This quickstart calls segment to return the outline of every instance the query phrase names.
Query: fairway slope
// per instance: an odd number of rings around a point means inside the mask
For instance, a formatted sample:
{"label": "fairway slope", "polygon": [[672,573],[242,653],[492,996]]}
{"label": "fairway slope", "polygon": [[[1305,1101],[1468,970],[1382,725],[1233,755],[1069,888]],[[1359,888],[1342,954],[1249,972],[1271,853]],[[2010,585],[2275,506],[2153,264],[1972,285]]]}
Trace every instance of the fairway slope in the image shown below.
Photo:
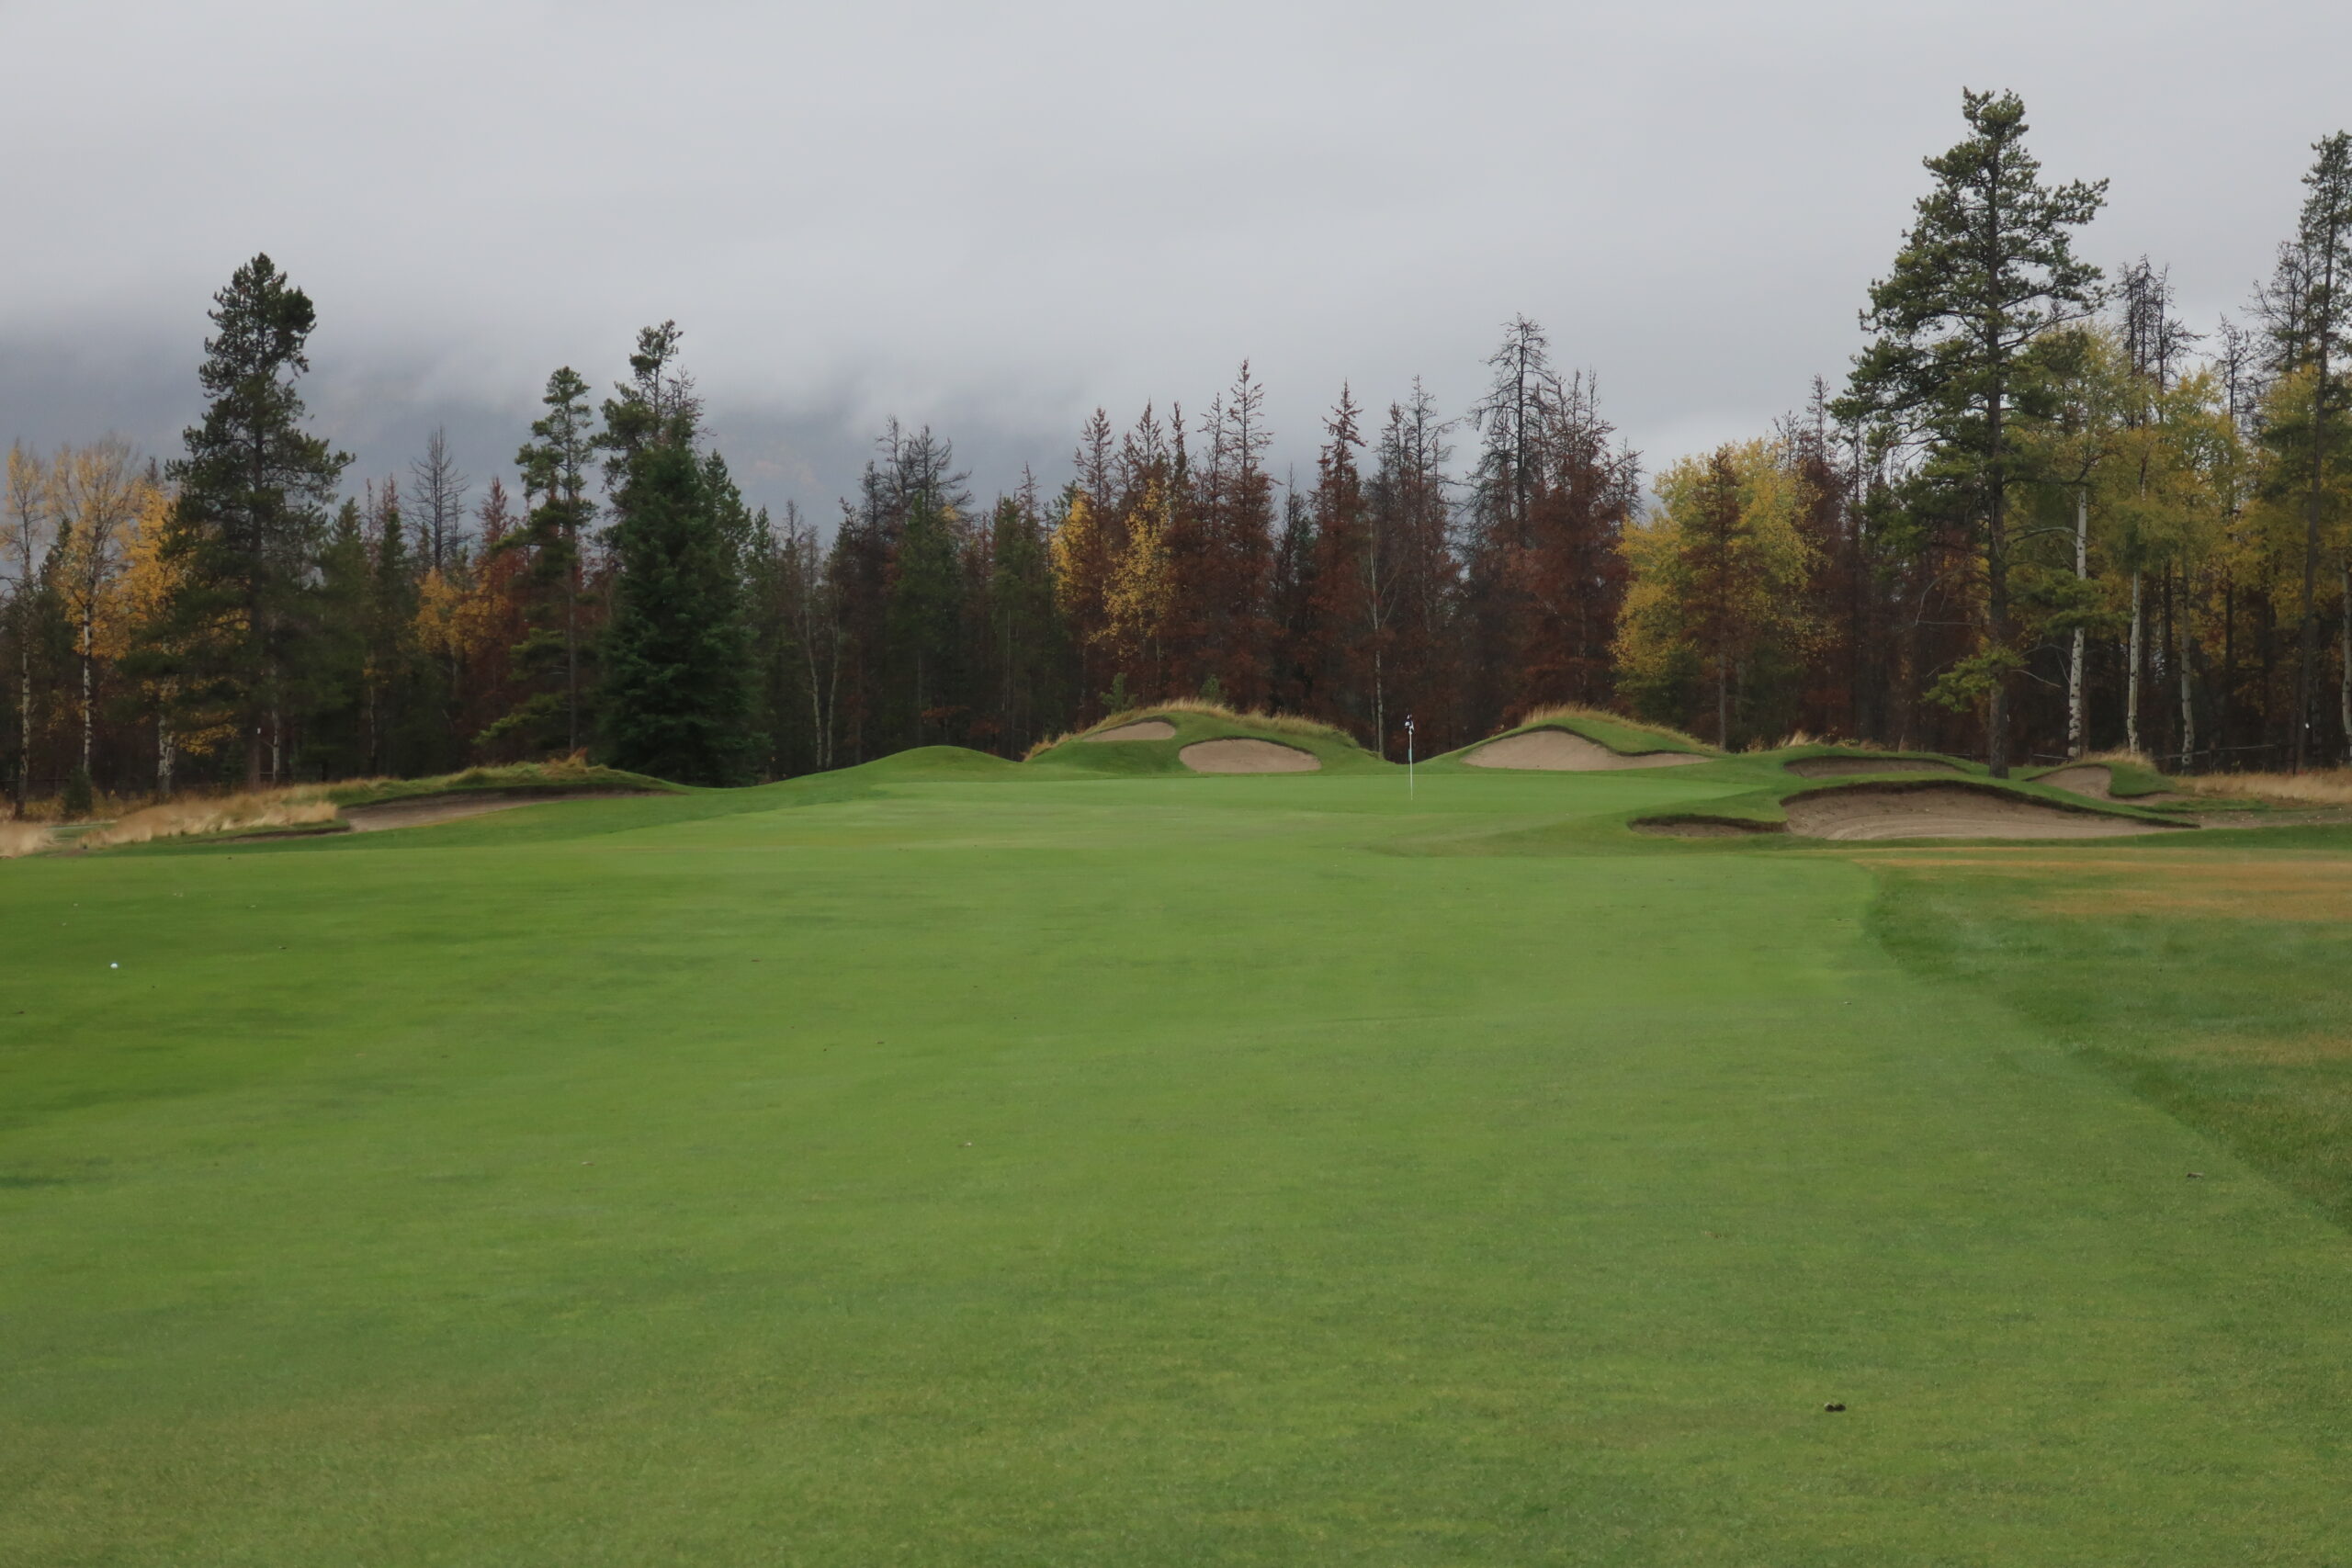
{"label": "fairway slope", "polygon": [[477,791],[436,795],[411,796],[342,807],[339,815],[353,831],[368,832],[429,825],[525,807],[551,804],[560,801],[604,800],[639,797],[654,792],[640,790],[580,790],[562,793]]}

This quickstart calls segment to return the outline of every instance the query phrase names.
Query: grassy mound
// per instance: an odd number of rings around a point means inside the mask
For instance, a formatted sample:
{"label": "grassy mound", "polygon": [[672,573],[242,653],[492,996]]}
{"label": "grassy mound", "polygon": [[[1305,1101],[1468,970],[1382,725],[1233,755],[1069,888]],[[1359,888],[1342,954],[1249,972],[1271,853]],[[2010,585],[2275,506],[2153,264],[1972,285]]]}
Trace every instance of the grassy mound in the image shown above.
{"label": "grassy mound", "polygon": [[1445,769],[1469,766],[1463,760],[1484,746],[1510,737],[1548,728],[1575,734],[1623,755],[1633,756],[1668,751],[1717,759],[1724,754],[1693,737],[1670,728],[1642,723],[1608,711],[1575,705],[1560,705],[1534,710],[1518,724],[1469,745],[1425,760],[1430,765]]}
{"label": "grassy mound", "polygon": [[[1220,705],[1193,699],[1143,706],[1109,716],[1086,729],[1068,734],[1033,749],[1025,761],[1031,767],[1120,777],[1193,773],[1179,758],[1184,748],[1203,741],[1231,739],[1261,739],[1306,751],[1318,761],[1322,772],[1378,770],[1392,767],[1362,747],[1346,731],[1321,722],[1288,715],[1240,711]],[[1173,735],[1159,739],[1098,741],[1089,738],[1155,719],[1172,726]]]}
{"label": "grassy mound", "polygon": [[324,786],[303,786],[285,793],[292,799],[322,798],[339,807],[480,792],[558,795],[592,792],[683,793],[685,787],[647,775],[607,767],[573,758],[548,761],[477,767],[448,774],[403,779],[385,778],[348,781]]}
{"label": "grassy mound", "polygon": [[[1678,828],[1699,829],[1689,836],[1770,837],[1789,843],[1789,803],[1799,799],[1826,797],[1844,793],[1888,793],[1952,790],[1981,794],[1990,798],[2083,815],[2182,826],[2181,814],[2120,801],[2099,801],[2025,780],[1996,780],[1988,777],[1888,773],[1807,780],[1789,775],[1765,788],[1708,801],[1703,807],[1630,813],[1624,824],[1634,832],[1665,833]],[[1707,831],[1719,827],[1721,835]]]}
{"label": "grassy mound", "polygon": [[[1855,771],[1836,775],[1848,778],[1874,777],[1879,771],[1894,776],[1906,771],[1903,764],[1939,766],[1963,775],[1987,776],[1985,765],[1969,759],[1928,751],[1882,750],[1838,742],[1807,742],[1773,750],[1762,754],[1782,770],[1804,777],[1803,764],[1851,765]],[[1869,764],[1888,763],[1884,770],[1873,770]]]}

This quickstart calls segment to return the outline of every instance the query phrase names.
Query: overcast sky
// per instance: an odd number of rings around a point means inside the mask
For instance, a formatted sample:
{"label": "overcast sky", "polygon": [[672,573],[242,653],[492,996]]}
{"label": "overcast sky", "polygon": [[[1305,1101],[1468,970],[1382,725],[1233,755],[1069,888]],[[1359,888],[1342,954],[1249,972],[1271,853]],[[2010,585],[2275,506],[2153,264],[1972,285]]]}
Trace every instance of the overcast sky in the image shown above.
{"label": "overcast sky", "polygon": [[1549,329],[1561,363],[1597,373],[1605,409],[1648,462],[1754,433],[1848,363],[1863,289],[1891,258],[1924,180],[1919,159],[1957,141],[1962,85],[2020,91],[2048,175],[2114,182],[2085,249],[2106,265],[2143,254],[2168,265],[2194,324],[2238,307],[2292,221],[2312,141],[2351,121],[2352,6],[2312,4],[891,4],[170,3],[1,0],[0,435],[44,445],[116,431],[163,452],[193,418],[208,298],[254,251],[266,250],[318,303],[310,396],[317,428],[359,456],[352,481],[402,467],[439,423],[477,482],[508,468],[548,371],[562,363],[610,382],[640,324],[676,318],[720,444],[756,501],[831,513],[888,416],[951,435],[985,497],[1031,465],[1057,484],[1081,418],[1099,403],[1124,425],[1148,399],[1202,410],[1246,355],[1268,387],[1277,465],[1310,464],[1321,414],[1345,379],[1376,409],[1422,376],[1450,412],[1475,398],[1500,322],[1523,310]]}

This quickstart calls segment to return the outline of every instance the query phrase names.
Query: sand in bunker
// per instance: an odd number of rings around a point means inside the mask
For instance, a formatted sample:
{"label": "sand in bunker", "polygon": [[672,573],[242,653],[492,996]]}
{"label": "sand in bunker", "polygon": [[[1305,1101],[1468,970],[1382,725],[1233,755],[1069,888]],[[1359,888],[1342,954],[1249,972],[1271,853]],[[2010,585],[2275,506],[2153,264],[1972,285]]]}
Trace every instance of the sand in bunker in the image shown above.
{"label": "sand in bunker", "polygon": [[1825,777],[1868,773],[1915,773],[1959,775],[1965,770],[1943,761],[1920,759],[1859,757],[1823,757],[1794,761],[1785,764],[1786,771],[1802,777]]}
{"label": "sand in bunker", "polygon": [[1196,742],[1181,750],[1178,760],[1195,773],[1230,774],[1315,772],[1320,769],[1319,758],[1300,749],[1256,739],[1232,738]]}
{"label": "sand in bunker", "polygon": [[1148,718],[1082,737],[1088,742],[1110,742],[1163,740],[1172,739],[1176,733],[1175,727],[1170,721]]}
{"label": "sand in bunker", "polygon": [[1907,790],[1849,789],[1799,795],[1784,805],[1790,832],[1826,840],[1856,840],[1915,838],[2087,839],[2153,834],[2177,830],[2174,826],[2091,814],[1962,788],[1931,787]]}
{"label": "sand in bunker", "polygon": [[647,793],[635,791],[599,791],[561,794],[514,794],[484,791],[385,802],[344,807],[341,814],[354,831],[372,831],[434,824],[511,808],[569,800],[626,798]]}
{"label": "sand in bunker", "polygon": [[1538,729],[1504,737],[1476,749],[1463,759],[1471,765],[1485,768],[1545,771],[1600,771],[1684,765],[1708,761],[1705,756],[1668,751],[1622,754],[1579,735],[1557,729]]}

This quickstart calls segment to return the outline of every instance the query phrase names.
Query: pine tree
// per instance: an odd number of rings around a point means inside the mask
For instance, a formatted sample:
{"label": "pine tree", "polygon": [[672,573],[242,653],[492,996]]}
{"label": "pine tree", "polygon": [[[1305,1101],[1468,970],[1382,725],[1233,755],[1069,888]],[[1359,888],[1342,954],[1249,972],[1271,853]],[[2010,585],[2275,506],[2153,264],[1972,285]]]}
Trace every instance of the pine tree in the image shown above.
{"label": "pine tree", "polygon": [[1180,514],[1171,530],[1172,591],[1169,682],[1178,690],[1190,691],[1214,677],[1226,701],[1246,709],[1266,701],[1271,617],[1270,599],[1275,547],[1273,482],[1262,461],[1272,438],[1263,417],[1264,389],[1244,360],[1230,389],[1213,402],[1206,423],[1207,462],[1197,477],[1192,513]]}
{"label": "pine tree", "polygon": [[304,637],[311,630],[311,568],[338,480],[350,457],[300,429],[304,410],[296,381],[310,367],[304,350],[316,321],[312,303],[264,254],[237,269],[209,314],[216,328],[198,378],[209,400],[202,422],[185,432],[186,454],[167,470],[180,491],[167,549],[175,556],[177,593],[151,649],[177,666],[184,700],[215,706],[233,717],[243,744],[245,783],[254,788],[263,781],[265,750],[281,758],[286,703]]}
{"label": "pine tree", "polygon": [[547,412],[531,425],[532,439],[516,452],[527,506],[523,528],[502,538],[501,548],[521,553],[525,629],[509,652],[510,668],[524,690],[505,713],[483,729],[481,739],[493,743],[512,736],[532,750],[578,751],[584,739],[583,603],[585,544],[597,510],[586,492],[588,468],[601,442],[588,401],[589,384],[567,365],[549,374],[541,400]]}
{"label": "pine tree", "polygon": [[962,474],[953,471],[952,445],[925,429],[899,444],[891,477],[897,515],[896,540],[886,617],[897,689],[891,707],[900,714],[910,745],[954,739],[969,705],[965,699],[961,634],[965,603],[963,509],[970,503]]}
{"label": "pine tree", "polygon": [[631,377],[604,406],[615,523],[608,532],[618,570],[615,611],[604,636],[603,722],[614,765],[690,784],[724,786],[748,781],[758,750],[752,721],[751,644],[742,599],[739,498],[720,466],[707,464],[695,452],[698,409],[690,382],[675,367],[676,329],[668,323],[641,332]]}
{"label": "pine tree", "polygon": [[1373,526],[1369,502],[1354,454],[1363,444],[1351,388],[1343,385],[1340,400],[1326,424],[1327,440],[1318,458],[1313,505],[1315,526],[1310,616],[1317,632],[1314,663],[1317,716],[1343,723],[1383,745],[1385,729],[1376,674],[1385,629],[1382,539]]}
{"label": "pine tree", "polygon": [[2294,240],[2282,246],[2278,274],[2261,298],[2272,338],[2274,374],[2302,377],[2308,382],[2307,409],[2301,423],[2304,529],[2298,640],[2298,671],[2291,736],[2291,767],[2301,773],[2309,759],[2317,657],[2317,580],[2336,415],[2352,399],[2352,378],[2345,374],[2352,328],[2352,133],[2339,131],[2313,144],[2314,163],[2303,178],[2308,193]]}
{"label": "pine tree", "polygon": [[1026,472],[1019,493],[1000,499],[991,522],[987,592],[990,652],[995,666],[999,723],[1007,755],[1020,756],[1067,716],[1067,698],[1057,675],[1067,643],[1056,613],[1049,547],[1034,479]]}
{"label": "pine tree", "polygon": [[1874,340],[1857,359],[1839,417],[1872,420],[1927,439],[1933,446],[1926,477],[1968,531],[1982,581],[1984,607],[1977,649],[1944,680],[1947,701],[1986,701],[1986,756],[1996,777],[2009,772],[2010,682],[2025,662],[2012,626],[2010,514],[2023,456],[2016,418],[2050,396],[2032,361],[2036,347],[2052,329],[2096,308],[2099,272],[2075,255],[2069,231],[2089,221],[2104,202],[2105,181],[2047,187],[2025,143],[2024,105],[2014,94],[1962,93],[1968,137],[1925,164],[1936,184],[1917,204],[1917,220],[1889,276],[1872,284],[1861,323]]}
{"label": "pine tree", "polygon": [[1472,738],[1460,711],[1459,631],[1462,584],[1446,469],[1453,455],[1433,399],[1417,378],[1408,401],[1390,405],[1370,487],[1368,536],[1382,564],[1368,590],[1381,601],[1394,600],[1374,650],[1375,704],[1380,712],[1380,754],[1390,755],[1401,717],[1415,716],[1418,735],[1443,750]]}

